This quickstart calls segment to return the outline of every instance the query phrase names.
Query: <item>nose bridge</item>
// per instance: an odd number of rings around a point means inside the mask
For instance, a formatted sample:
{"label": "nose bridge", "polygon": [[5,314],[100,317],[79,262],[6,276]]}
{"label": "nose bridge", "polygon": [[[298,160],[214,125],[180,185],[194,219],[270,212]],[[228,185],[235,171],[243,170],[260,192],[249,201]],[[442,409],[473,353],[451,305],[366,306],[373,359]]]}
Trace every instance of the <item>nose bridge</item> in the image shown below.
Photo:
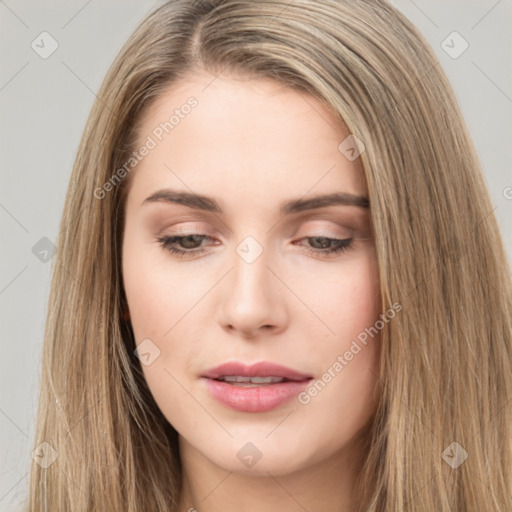
{"label": "nose bridge", "polygon": [[272,267],[272,251],[268,250],[253,236],[247,236],[237,245],[232,261],[233,270],[226,284],[227,288],[222,309],[223,313],[223,322],[240,331],[251,332],[262,326],[274,326],[280,323],[278,317],[282,307],[278,305],[279,298],[275,283],[271,281],[276,278],[267,266]]}
{"label": "nose bridge", "polygon": [[268,277],[270,273],[267,267],[270,263],[269,259],[270,255],[270,251],[263,246],[264,242],[259,242],[253,235],[248,235],[239,243],[235,250],[233,279],[234,294],[240,294],[239,299],[264,300],[265,291],[269,291]]}

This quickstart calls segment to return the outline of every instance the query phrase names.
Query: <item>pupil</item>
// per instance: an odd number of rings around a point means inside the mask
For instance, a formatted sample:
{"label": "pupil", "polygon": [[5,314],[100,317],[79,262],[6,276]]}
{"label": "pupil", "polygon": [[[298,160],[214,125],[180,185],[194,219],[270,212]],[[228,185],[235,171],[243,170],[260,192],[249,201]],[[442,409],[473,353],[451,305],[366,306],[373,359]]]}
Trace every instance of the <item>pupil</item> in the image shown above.
{"label": "pupil", "polygon": [[325,248],[329,246],[330,242],[330,240],[324,237],[314,237],[313,240],[316,241],[320,241],[319,245],[321,246],[318,248]]}
{"label": "pupil", "polygon": [[197,241],[200,241],[201,237],[198,235],[188,235],[182,239],[182,245],[186,248],[194,248]]}

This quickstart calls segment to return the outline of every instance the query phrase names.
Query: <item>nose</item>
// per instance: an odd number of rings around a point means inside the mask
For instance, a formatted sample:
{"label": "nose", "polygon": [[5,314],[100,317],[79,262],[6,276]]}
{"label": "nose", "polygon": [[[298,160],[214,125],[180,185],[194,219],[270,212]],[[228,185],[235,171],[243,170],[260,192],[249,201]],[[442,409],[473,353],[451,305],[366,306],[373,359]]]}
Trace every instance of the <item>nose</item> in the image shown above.
{"label": "nose", "polygon": [[253,261],[243,253],[234,253],[232,268],[224,280],[221,292],[220,322],[224,329],[237,333],[246,338],[255,338],[265,333],[275,334],[285,329],[287,320],[287,311],[285,301],[285,287],[281,281],[276,275],[278,271],[274,268],[270,259],[270,251],[265,250]]}

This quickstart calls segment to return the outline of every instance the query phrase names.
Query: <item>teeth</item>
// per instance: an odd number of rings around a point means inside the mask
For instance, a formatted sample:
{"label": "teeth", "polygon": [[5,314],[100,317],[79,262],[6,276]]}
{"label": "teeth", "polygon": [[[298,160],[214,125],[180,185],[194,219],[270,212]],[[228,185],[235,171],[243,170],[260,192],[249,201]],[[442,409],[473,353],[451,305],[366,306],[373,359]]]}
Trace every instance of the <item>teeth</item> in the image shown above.
{"label": "teeth", "polygon": [[224,376],[218,379],[231,383],[235,383],[262,384],[269,384],[281,382],[285,380],[284,378],[271,376],[267,377],[263,377],[233,376]]}

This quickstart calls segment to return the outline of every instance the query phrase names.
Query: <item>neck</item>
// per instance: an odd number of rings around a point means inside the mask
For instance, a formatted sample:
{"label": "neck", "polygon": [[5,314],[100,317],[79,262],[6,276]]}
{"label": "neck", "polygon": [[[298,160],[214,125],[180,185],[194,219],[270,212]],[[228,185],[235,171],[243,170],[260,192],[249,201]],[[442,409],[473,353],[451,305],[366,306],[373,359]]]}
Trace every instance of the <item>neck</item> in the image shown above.
{"label": "neck", "polygon": [[330,512],[352,512],[358,509],[354,500],[354,491],[363,458],[363,442],[359,439],[332,456],[318,464],[283,475],[275,476],[270,470],[256,476],[226,471],[214,464],[189,444],[180,435],[180,452],[183,470],[183,484],[178,511],[183,512],[253,512],[264,510],[268,512],[295,512],[299,510]]}

